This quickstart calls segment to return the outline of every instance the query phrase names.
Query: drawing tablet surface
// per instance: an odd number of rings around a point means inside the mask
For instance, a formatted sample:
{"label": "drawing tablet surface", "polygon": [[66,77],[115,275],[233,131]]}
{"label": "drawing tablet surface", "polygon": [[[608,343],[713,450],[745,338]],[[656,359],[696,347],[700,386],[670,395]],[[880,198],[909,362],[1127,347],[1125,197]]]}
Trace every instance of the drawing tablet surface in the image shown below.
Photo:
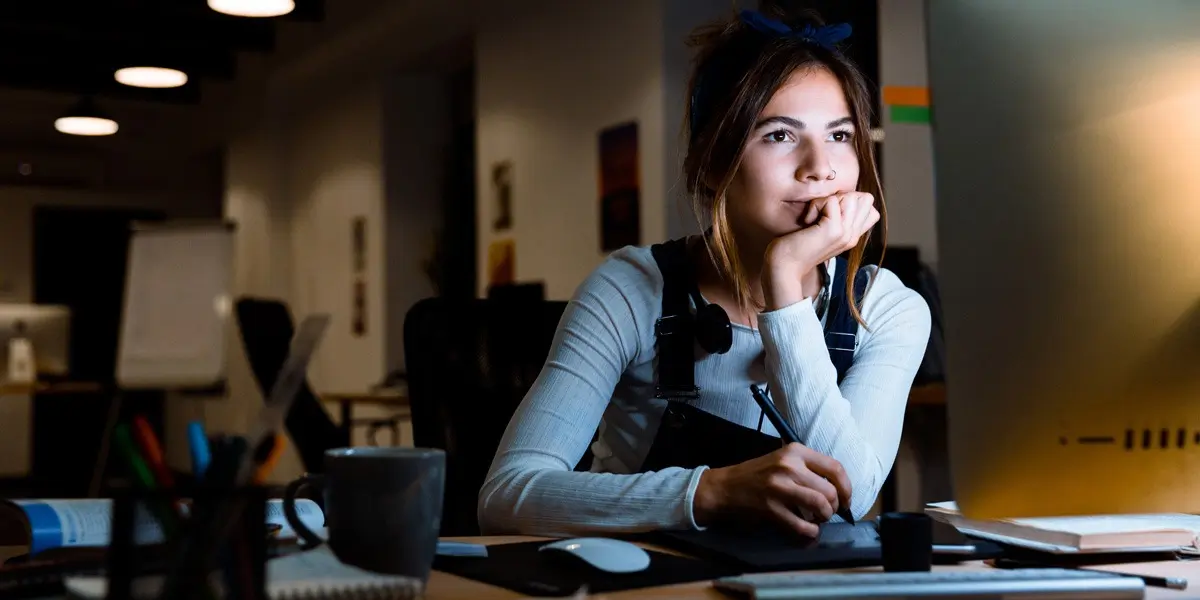
{"label": "drawing tablet surface", "polygon": [[822,525],[820,536],[816,539],[803,538],[777,527],[736,528],[732,527],[707,529],[702,531],[663,531],[652,536],[655,542],[688,554],[731,566],[736,566],[750,572],[833,568],[880,565],[882,561],[879,537],[874,522],[866,521],[852,525],[845,523],[827,523]]}

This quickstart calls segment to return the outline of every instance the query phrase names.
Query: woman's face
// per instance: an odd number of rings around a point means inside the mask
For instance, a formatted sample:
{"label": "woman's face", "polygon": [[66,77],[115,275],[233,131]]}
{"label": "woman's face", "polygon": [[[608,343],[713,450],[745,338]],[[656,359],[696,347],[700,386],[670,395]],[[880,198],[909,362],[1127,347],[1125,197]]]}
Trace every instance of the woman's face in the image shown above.
{"label": "woman's face", "polygon": [[745,236],[761,245],[773,239],[804,227],[802,220],[808,202],[814,199],[856,190],[860,171],[854,143],[854,136],[870,134],[856,131],[847,100],[839,81],[830,71],[822,68],[796,71],[773,96],[759,118],[743,151],[741,163],[728,191],[727,214],[736,236]]}

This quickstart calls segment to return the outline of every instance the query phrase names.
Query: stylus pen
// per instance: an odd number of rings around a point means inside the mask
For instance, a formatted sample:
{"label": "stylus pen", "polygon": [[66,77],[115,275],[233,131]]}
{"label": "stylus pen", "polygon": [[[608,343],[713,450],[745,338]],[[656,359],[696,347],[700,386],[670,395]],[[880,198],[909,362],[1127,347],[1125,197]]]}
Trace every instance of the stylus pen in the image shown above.
{"label": "stylus pen", "polygon": [[[1177,590],[1185,590],[1188,585],[1188,579],[1180,577],[1168,577],[1127,573],[1103,569],[1092,569],[1084,567],[1071,567],[1077,570],[1111,574],[1127,577],[1141,578],[1146,585],[1156,587]],[[1030,561],[1023,561],[1018,559],[1000,558],[990,561],[994,567],[1007,569],[1026,568],[1046,568],[1054,566]]]}
{"label": "stylus pen", "polygon": [[[782,438],[787,443],[799,443],[799,437],[796,433],[787,423],[782,416],[757,385],[751,384],[750,389],[753,397]],[[839,507],[837,513],[846,523],[854,524],[855,520],[847,504]]]}

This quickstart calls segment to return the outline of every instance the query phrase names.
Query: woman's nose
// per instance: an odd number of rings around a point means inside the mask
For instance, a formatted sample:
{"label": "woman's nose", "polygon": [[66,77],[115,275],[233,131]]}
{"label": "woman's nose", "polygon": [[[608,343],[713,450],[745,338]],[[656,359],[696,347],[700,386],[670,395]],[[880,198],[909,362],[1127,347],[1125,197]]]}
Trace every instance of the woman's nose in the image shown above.
{"label": "woman's nose", "polygon": [[832,179],[833,171],[829,158],[821,144],[811,144],[807,150],[806,154],[797,166],[795,176],[798,181],[818,181]]}

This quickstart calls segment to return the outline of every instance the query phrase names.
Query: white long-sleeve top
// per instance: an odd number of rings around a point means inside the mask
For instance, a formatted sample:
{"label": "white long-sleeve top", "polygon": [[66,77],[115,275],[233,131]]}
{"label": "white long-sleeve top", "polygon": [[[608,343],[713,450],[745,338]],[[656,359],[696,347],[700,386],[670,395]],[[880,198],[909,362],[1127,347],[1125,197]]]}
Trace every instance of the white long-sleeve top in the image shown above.
{"label": "white long-sleeve top", "polygon": [[[654,398],[655,320],[660,316],[663,279],[648,247],[627,247],[611,254],[578,288],[559,323],[546,364],[509,423],[478,498],[478,517],[483,534],[569,535],[697,528],[691,505],[703,467],[637,473],[655,437],[667,401]],[[779,436],[749,393],[750,384],[769,385],[773,402],[806,446],[840,461],[852,484],[851,510],[857,519],[871,509],[897,453],[908,393],[929,339],[930,313],[924,300],[889,271],[867,266],[873,280],[859,308],[868,328],[859,326],[853,363],[840,385],[824,339],[823,324],[810,299],[758,315],[758,330],[734,323],[733,346],[726,354],[700,355],[694,381],[702,390],[694,406],[733,422]],[[600,426],[590,473],[573,471]],[[837,262],[830,261],[830,281]]]}

